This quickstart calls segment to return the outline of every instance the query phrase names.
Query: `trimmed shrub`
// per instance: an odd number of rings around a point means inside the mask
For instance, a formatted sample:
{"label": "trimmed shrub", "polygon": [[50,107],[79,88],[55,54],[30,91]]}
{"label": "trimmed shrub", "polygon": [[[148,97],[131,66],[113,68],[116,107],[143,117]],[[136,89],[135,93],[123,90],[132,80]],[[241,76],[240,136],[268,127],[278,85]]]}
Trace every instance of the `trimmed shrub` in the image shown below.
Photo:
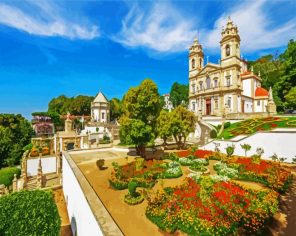
{"label": "trimmed shrub", "polygon": [[231,123],[230,122],[226,122],[225,124],[224,122],[224,129],[225,129],[231,126]]}
{"label": "trimmed shrub", "polygon": [[15,192],[11,194],[0,197],[0,235],[11,235],[20,236],[25,235],[56,236],[60,235],[60,229],[61,221],[56,204],[55,204],[52,193],[51,191],[33,190],[35,191],[25,191]]}
{"label": "trimmed shrub", "polygon": [[210,138],[217,138],[217,131],[213,129],[213,130],[210,131]]}
{"label": "trimmed shrub", "polygon": [[128,187],[129,193],[132,197],[136,197],[137,195],[136,188],[138,187],[137,182],[131,181],[130,183],[129,181]]}
{"label": "trimmed shrub", "polygon": [[13,167],[8,167],[0,169],[0,184],[3,184],[8,187],[9,186],[11,185],[15,174],[19,177],[21,173],[21,170],[19,168]]}

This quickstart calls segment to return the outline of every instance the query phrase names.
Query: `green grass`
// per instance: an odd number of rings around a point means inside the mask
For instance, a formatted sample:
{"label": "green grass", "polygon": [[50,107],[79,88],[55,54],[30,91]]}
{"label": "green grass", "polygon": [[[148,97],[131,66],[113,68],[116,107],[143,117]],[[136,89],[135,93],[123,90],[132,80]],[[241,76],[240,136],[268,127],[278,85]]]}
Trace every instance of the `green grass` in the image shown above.
{"label": "green grass", "polygon": [[17,174],[17,177],[19,177],[21,173],[21,170],[19,168],[13,167],[8,167],[0,169],[0,184],[4,184],[6,186],[10,186],[12,183],[13,177],[14,179],[14,174]]}
{"label": "green grass", "polygon": [[250,119],[239,122],[231,124],[231,126],[225,129],[222,133],[218,138],[230,139],[239,135],[250,135],[255,133],[259,131],[266,131],[271,130],[275,128],[296,128],[296,117],[268,117],[270,118]]}

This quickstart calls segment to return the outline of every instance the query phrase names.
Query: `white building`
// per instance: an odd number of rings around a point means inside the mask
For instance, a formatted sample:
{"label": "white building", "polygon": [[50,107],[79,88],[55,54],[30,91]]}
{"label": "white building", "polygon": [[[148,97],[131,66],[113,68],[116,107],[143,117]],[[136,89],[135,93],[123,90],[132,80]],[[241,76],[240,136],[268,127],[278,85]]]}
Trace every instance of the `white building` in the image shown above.
{"label": "white building", "polygon": [[163,97],[164,97],[164,101],[165,103],[163,108],[169,110],[170,112],[173,108],[173,105],[171,101],[170,100],[170,94],[164,94]]}
{"label": "white building", "polygon": [[109,122],[110,118],[110,110],[109,103],[107,99],[102,92],[99,92],[96,96],[94,100],[91,104],[91,115],[92,121],[97,122],[105,123]]}

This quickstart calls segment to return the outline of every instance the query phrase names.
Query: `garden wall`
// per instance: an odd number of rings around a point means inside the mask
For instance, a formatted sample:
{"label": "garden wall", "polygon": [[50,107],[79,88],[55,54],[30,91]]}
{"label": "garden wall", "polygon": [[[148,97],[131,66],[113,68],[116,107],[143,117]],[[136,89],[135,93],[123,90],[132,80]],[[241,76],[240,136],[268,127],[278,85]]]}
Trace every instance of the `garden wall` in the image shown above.
{"label": "garden wall", "polygon": [[68,152],[63,152],[63,190],[66,202],[73,235],[86,236],[90,235],[94,236],[105,235],[115,236],[119,236],[123,235],[122,233],[108,212],[105,208],[100,200],[82,173],[72,159]]}
{"label": "garden wall", "polygon": [[234,154],[236,155],[245,156],[245,151],[241,148],[241,144],[249,144],[253,147],[250,150],[247,155],[250,156],[256,153],[256,148],[260,147],[264,149],[264,154],[262,155],[263,159],[269,159],[275,152],[279,157],[283,157],[287,158],[286,162],[292,162],[292,158],[294,158],[296,154],[295,144],[296,136],[296,132],[291,132],[287,133],[283,132],[259,132],[255,134],[241,140],[237,141],[226,141],[216,140],[204,146],[204,149],[209,150],[214,150],[215,148],[214,143],[220,143],[220,150],[225,153],[225,148],[234,144],[235,148]]}
{"label": "garden wall", "polygon": [[[52,157],[42,157],[41,160],[42,170],[43,174],[56,173],[57,169],[57,158],[54,156],[50,156]],[[36,176],[38,171],[39,158],[30,158],[32,159],[27,159],[27,175],[30,176]]]}

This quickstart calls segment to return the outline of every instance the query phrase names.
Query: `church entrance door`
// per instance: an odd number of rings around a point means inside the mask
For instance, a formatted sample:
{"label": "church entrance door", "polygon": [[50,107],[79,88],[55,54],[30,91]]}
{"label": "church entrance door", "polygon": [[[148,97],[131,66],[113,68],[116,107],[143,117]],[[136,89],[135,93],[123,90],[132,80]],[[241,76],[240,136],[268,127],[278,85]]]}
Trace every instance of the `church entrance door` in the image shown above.
{"label": "church entrance door", "polygon": [[211,113],[211,99],[207,99],[206,102],[206,115],[210,115]]}
{"label": "church entrance door", "polygon": [[244,113],[245,101],[243,99],[241,102],[241,112]]}

